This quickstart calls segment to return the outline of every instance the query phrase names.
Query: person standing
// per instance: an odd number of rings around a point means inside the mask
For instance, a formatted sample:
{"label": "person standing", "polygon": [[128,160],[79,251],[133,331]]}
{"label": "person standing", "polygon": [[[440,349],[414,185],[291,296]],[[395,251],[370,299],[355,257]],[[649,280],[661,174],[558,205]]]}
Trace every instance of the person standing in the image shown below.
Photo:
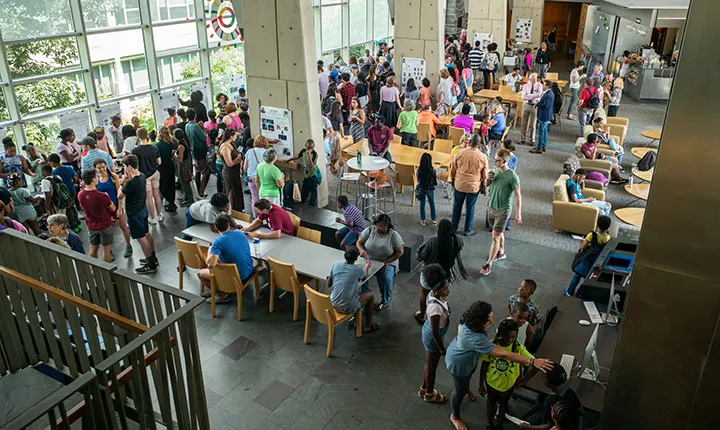
{"label": "person standing", "polygon": [[152,236],[149,232],[148,215],[148,210],[146,206],[146,178],[138,169],[139,162],[137,156],[130,154],[123,159],[124,171],[124,175],[122,181],[123,186],[118,198],[125,199],[125,207],[128,221],[128,225],[132,238],[137,240],[143,251],[145,258],[139,261],[143,265],[135,270],[138,274],[151,274],[157,272],[158,261],[155,252],[154,241]]}
{"label": "person standing", "polygon": [[596,90],[596,80],[591,77],[586,80],[586,87],[580,92],[580,96],[578,104],[578,116],[580,136],[584,136],[584,128],[586,124],[590,124],[596,109],[599,107],[601,94]]}
{"label": "person standing", "polygon": [[252,213],[254,217],[258,215],[255,207],[255,203],[259,198],[259,183],[257,175],[257,169],[269,145],[267,137],[260,135],[254,139],[252,148],[248,149],[245,155],[245,159],[243,169],[246,173],[248,178],[248,184],[251,194],[251,201]]}
{"label": "person standing", "polygon": [[320,59],[317,64],[317,74],[319,86],[320,99],[324,98],[328,88],[329,82],[328,75],[324,71],[324,63]]}
{"label": "person standing", "polygon": [[539,124],[538,143],[536,148],[530,150],[531,153],[540,154],[546,152],[548,129],[551,122],[554,116],[553,112],[554,106],[554,94],[552,90],[552,82],[546,79],[543,83],[543,92],[537,107],[537,119]]}
{"label": "person standing", "polygon": [[572,115],[572,111],[577,109],[578,102],[579,98],[579,94],[581,85],[580,80],[584,75],[580,75],[585,66],[584,61],[579,61],[571,72],[570,77],[569,88],[571,93],[571,97],[570,102],[568,106],[567,115],[568,119],[573,120],[577,118]]}
{"label": "person standing", "polygon": [[[349,113],[349,118],[350,126],[349,130],[354,143],[360,142],[365,139],[365,128],[366,114],[362,107],[358,97],[354,97],[351,101],[351,109]],[[356,86],[359,88],[361,83]]]}
{"label": "person standing", "polygon": [[174,212],[178,209],[175,203],[175,167],[173,158],[177,148],[173,141],[168,127],[164,126],[159,129],[158,139],[156,145],[160,155],[161,162],[159,166],[159,172],[160,176],[159,185],[159,189],[161,196],[166,200],[165,211],[170,212]]}
{"label": "person standing", "polygon": [[341,83],[339,87],[339,91],[341,95],[342,101],[342,113],[345,120],[345,125],[348,130],[350,127],[349,116],[349,112],[351,108],[351,102],[352,98],[356,97],[355,85],[350,82],[351,77],[349,73],[342,73],[340,76]]}
{"label": "person standing", "polygon": [[121,230],[125,243],[124,257],[127,258],[131,257],[133,253],[133,249],[130,243],[130,232],[128,227],[126,214],[121,201],[117,200],[122,187],[120,177],[114,172],[109,170],[104,160],[99,159],[94,162],[94,168],[98,176],[97,191],[106,193],[116,208],[116,212],[112,215],[113,221],[117,220],[118,225]]}
{"label": "person standing", "polygon": [[497,43],[492,42],[487,47],[487,52],[483,59],[482,63],[481,68],[483,74],[484,84],[484,89],[491,89],[492,82],[491,77],[494,77],[494,72],[497,68],[499,64],[499,57],[496,52],[498,47]]}
{"label": "person standing", "polygon": [[624,78],[619,77],[614,80],[611,90],[605,90],[608,100],[608,104],[607,117],[616,117],[618,112],[623,92],[624,86]]}
{"label": "person standing", "polygon": [[131,154],[133,150],[138,144],[138,140],[136,134],[136,129],[132,124],[127,124],[122,127],[121,131],[123,138],[123,146],[121,150],[121,155],[124,156]]}
{"label": "person standing", "polygon": [[[79,168],[79,164],[81,157],[81,152],[76,142],[76,135],[72,129],[68,128],[61,130],[59,136],[61,140],[56,147],[56,151],[60,157],[62,165],[70,166],[77,171]],[[23,183],[25,183],[25,178],[23,178]]]}
{"label": "person standing", "polygon": [[382,102],[379,113],[385,118],[386,124],[392,124],[394,127],[398,119],[398,111],[402,111],[402,105],[400,101],[399,93],[394,76],[389,76],[386,80],[386,85],[380,89],[380,97]]}
{"label": "person standing", "polygon": [[542,42],[537,52],[536,57],[536,66],[539,77],[541,80],[544,79],[547,72],[551,66],[551,55],[549,51],[545,42]]}
{"label": "person standing", "polygon": [[195,165],[195,182],[198,194],[202,198],[206,197],[205,190],[211,173],[206,162],[208,147],[205,134],[200,126],[197,122],[196,112],[192,107],[187,110],[188,121],[185,131],[191,150],[192,155]]}
{"label": "person standing", "polygon": [[81,172],[88,170],[93,169],[94,163],[97,159],[102,159],[110,169],[114,169],[114,162],[110,154],[97,148],[97,142],[92,136],[87,136],[80,140],[79,144],[86,153],[84,157],[81,160]]}
{"label": "person standing", "polygon": [[[278,206],[281,204],[280,199],[281,191],[285,184],[282,172],[275,164],[277,160],[277,155],[274,149],[267,149],[263,155],[263,163],[259,164],[256,169],[256,173],[258,186],[258,193],[260,200],[267,199],[270,203]],[[257,205],[255,205],[256,210],[257,212]]]}
{"label": "person standing", "polygon": [[417,127],[419,116],[414,103],[411,99],[406,98],[404,102],[404,110],[400,113],[396,127],[396,129],[400,130],[400,134],[402,139],[402,144],[407,146],[416,147],[417,145]]}
{"label": "person standing", "polygon": [[[67,228],[68,220],[66,216],[62,214],[52,214],[47,218],[48,232],[54,235],[65,242],[69,248],[84,255],[85,253],[82,240],[78,235]],[[94,256],[97,257],[97,248]],[[92,250],[92,244],[91,246],[91,252]]]}
{"label": "person standing", "polygon": [[193,194],[191,185],[193,178],[193,167],[191,155],[191,150],[184,133],[182,129],[176,128],[173,132],[173,137],[177,143],[178,163],[177,175],[182,189],[183,197],[180,203],[180,207],[189,207],[195,200]]}
{"label": "person standing", "polygon": [[312,139],[308,139],[305,144],[305,148],[301,149],[297,156],[291,159],[290,161],[300,160],[300,162],[303,167],[303,179],[301,191],[301,203],[305,204],[310,196],[310,200],[309,204],[312,206],[317,206],[317,188],[319,184],[317,177],[317,173],[319,173],[319,167],[317,166],[318,154],[315,150],[315,144]]}
{"label": "person standing", "polygon": [[452,111],[453,107],[457,102],[457,97],[453,93],[452,89],[453,85],[453,79],[451,78],[447,68],[442,68],[439,73],[440,79],[436,91],[436,103],[437,107],[436,111],[437,115],[448,114]]}
{"label": "person standing", "polygon": [[466,205],[466,212],[464,230],[465,236],[470,236],[476,233],[473,226],[475,207],[478,195],[484,188],[483,184],[487,180],[488,163],[487,158],[479,148],[481,140],[479,136],[470,140],[469,147],[460,150],[451,162],[449,170],[449,177],[454,189],[454,195],[452,219],[452,228],[455,232],[459,226],[463,203]]}
{"label": "person standing", "polygon": [[161,162],[160,153],[157,147],[150,142],[147,130],[141,127],[137,131],[137,136],[140,143],[137,147],[133,149],[133,154],[137,157],[140,171],[146,177],[146,204],[149,214],[149,224],[155,224],[158,222],[162,222],[164,218],[162,211],[163,206],[159,191],[160,179],[159,167]]}
{"label": "person standing", "polygon": [[442,356],[445,352],[445,343],[444,338],[450,324],[451,310],[446,299],[450,292],[449,288],[450,283],[446,273],[439,264],[429,264],[422,269],[422,276],[426,280],[429,290],[427,297],[427,305],[423,317],[424,321],[421,333],[422,342],[426,352],[426,358],[423,375],[423,380],[418,394],[425,402],[436,403],[444,403],[449,398],[435,389],[436,370]]}
{"label": "person standing", "polygon": [[22,186],[26,188],[27,184],[25,174],[29,175],[32,178],[37,178],[37,175],[31,170],[30,165],[25,157],[17,152],[17,148],[11,137],[6,137],[2,140],[4,149],[4,153],[0,155],[0,178],[4,179],[4,183],[7,188],[12,188],[12,180],[14,176],[20,177],[22,182]]}
{"label": "person standing", "polygon": [[121,131],[122,119],[119,115],[112,115],[110,118],[110,125],[108,128],[108,145],[113,148],[115,154],[121,154],[123,150],[124,144],[124,138]]}
{"label": "person standing", "polygon": [[521,136],[521,143],[527,144],[527,139],[528,130],[532,128],[530,143],[535,144],[537,113],[536,106],[542,96],[542,85],[537,79],[537,73],[531,73],[527,83],[523,86],[522,93],[523,106],[522,109]]}
{"label": "person standing", "polygon": [[78,193],[78,200],[80,205],[86,215],[86,221],[89,232],[89,239],[90,245],[89,256],[97,259],[99,247],[102,246],[102,260],[109,263],[112,259],[111,254],[111,249],[113,241],[113,221],[111,215],[115,213],[117,209],[107,193],[98,191],[98,176],[95,168],[84,170],[81,177],[86,187]]}
{"label": "person standing", "polygon": [[437,225],[437,220],[435,203],[434,198],[434,191],[437,184],[437,178],[435,169],[433,167],[432,157],[430,153],[424,152],[421,157],[419,166],[416,171],[417,184],[415,192],[419,202],[421,223],[423,226],[427,224],[426,219],[425,202],[427,201],[430,207],[430,214],[433,225]]}
{"label": "person standing", "polygon": [[481,41],[477,40],[474,44],[474,48],[469,51],[468,56],[470,67],[473,73],[474,78],[474,82],[479,82],[480,78],[482,74],[481,70],[481,66],[484,55],[484,52],[481,45]]}
{"label": "person standing", "polygon": [[492,265],[496,260],[506,259],[504,231],[506,227],[506,223],[512,212],[513,196],[516,201],[517,208],[516,215],[517,224],[522,224],[522,199],[519,178],[515,172],[508,167],[508,162],[510,158],[510,151],[502,148],[495,153],[494,166],[489,175],[486,185],[490,188],[487,213],[489,224],[493,228],[492,237],[492,242],[487,263],[481,268],[480,273],[486,276],[490,274]]}
{"label": "person standing", "polygon": [[549,50],[552,52],[556,51],[557,47],[556,36],[557,31],[557,27],[558,26],[554,25],[551,30],[548,34],[548,38]]}
{"label": "person standing", "polygon": [[225,190],[230,199],[232,209],[238,211],[242,212],[245,206],[243,189],[242,184],[242,175],[241,168],[243,161],[243,156],[235,146],[237,132],[230,128],[224,130],[219,150],[223,166],[222,175],[226,190]]}
{"label": "person standing", "polygon": [[[191,109],[195,112],[195,116],[197,121],[204,122],[208,121],[207,109],[203,102],[203,92],[198,90],[191,93],[189,101],[185,101],[178,99],[181,105],[189,107],[187,108],[188,113]],[[193,119],[187,118],[191,121]]]}

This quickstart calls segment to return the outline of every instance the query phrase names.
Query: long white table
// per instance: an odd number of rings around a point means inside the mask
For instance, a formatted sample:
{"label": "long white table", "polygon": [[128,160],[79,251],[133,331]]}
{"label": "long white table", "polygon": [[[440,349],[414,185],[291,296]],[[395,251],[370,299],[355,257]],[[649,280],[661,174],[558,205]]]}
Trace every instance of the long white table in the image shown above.
{"label": "long white table", "polygon": [[[250,247],[252,257],[258,259],[265,259],[270,251],[276,247],[284,245],[290,239],[295,239],[291,237],[283,235],[280,239],[261,239],[258,248],[259,252],[256,252],[250,236],[245,235]],[[210,244],[220,235],[210,229],[208,224],[202,223],[193,226],[182,231],[182,233],[186,235]],[[235,219],[235,223],[244,227],[248,226],[250,223]],[[256,231],[267,233],[271,231],[262,227]]]}

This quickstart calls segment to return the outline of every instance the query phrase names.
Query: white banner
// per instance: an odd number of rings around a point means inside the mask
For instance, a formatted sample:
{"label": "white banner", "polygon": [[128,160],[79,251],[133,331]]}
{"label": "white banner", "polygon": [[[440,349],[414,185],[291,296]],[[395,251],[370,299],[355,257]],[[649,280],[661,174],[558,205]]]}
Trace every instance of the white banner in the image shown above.
{"label": "white banner", "polygon": [[90,130],[88,110],[81,110],[81,111],[66,113],[59,115],[60,128],[62,129],[71,128],[75,133],[77,142],[86,136]]}
{"label": "white banner", "polygon": [[404,92],[405,86],[408,79],[412,78],[418,90],[421,86],[422,79],[426,77],[426,61],[423,59],[403,57],[401,69],[401,92]]}
{"label": "white banner", "polygon": [[292,113],[290,110],[265,106],[260,106],[261,134],[270,140],[277,139],[277,143],[271,144],[278,154],[278,158],[283,160],[294,156],[293,149],[293,142]]}
{"label": "white banner", "polygon": [[532,24],[532,19],[516,19],[516,31],[515,38],[517,42],[531,42]]}
{"label": "white banner", "polygon": [[178,106],[178,99],[176,90],[168,93],[163,94],[159,94],[158,99],[159,101],[158,106],[161,113],[161,124],[164,124],[165,119],[168,117],[168,109],[171,108],[175,109],[177,112]]}
{"label": "white banner", "polygon": [[229,89],[230,94],[228,95],[229,99],[237,104],[240,102],[239,90],[246,87],[246,78],[245,74],[235,74],[230,79],[230,91]]}
{"label": "white banner", "polygon": [[96,125],[106,128],[110,127],[110,117],[114,115],[118,115],[122,116],[120,104],[121,103],[118,102],[102,106],[95,108],[95,112],[98,124]]}
{"label": "white banner", "polygon": [[481,42],[481,46],[484,50],[487,46],[487,45],[493,42],[493,35],[489,33],[474,33],[472,45],[472,47],[475,47],[475,42],[479,41]]}
{"label": "white banner", "polygon": [[211,109],[214,104],[214,102],[209,92],[207,83],[202,83],[197,85],[196,85],[191,88],[191,93],[197,91],[201,91],[203,94],[203,98],[202,102],[207,106]]}

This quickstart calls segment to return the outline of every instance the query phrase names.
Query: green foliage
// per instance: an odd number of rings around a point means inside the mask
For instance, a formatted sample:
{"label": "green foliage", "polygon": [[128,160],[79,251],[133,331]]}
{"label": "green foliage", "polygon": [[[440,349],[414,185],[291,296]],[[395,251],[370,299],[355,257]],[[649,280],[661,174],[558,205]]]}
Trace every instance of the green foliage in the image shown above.
{"label": "green foliage", "polygon": [[144,102],[136,103],[131,106],[130,111],[131,115],[127,116],[127,114],[123,119],[124,123],[129,124],[132,116],[137,116],[140,120],[141,126],[149,131],[155,129],[155,125],[153,112],[152,105],[150,98],[146,98]]}
{"label": "green foliage", "polygon": [[[239,45],[226,49],[217,49],[210,52],[210,63],[213,93],[215,94],[222,93],[228,94],[230,87],[230,78],[235,75],[244,73],[244,52],[243,45]],[[196,78],[201,75],[199,60],[197,56],[192,56],[189,61],[186,61],[181,64],[181,80],[187,80]]]}
{"label": "green foliage", "polygon": [[[351,56],[355,56],[358,60],[365,55],[365,47],[364,43],[359,45],[351,46],[349,49],[349,55]],[[348,60],[349,62],[349,57]]]}

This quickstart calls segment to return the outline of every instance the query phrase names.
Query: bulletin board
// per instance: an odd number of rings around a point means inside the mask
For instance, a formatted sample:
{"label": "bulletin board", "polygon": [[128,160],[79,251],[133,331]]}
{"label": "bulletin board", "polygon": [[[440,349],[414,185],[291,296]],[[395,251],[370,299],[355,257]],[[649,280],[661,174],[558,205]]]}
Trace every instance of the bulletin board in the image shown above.
{"label": "bulletin board", "polygon": [[191,94],[192,92],[201,91],[203,94],[203,98],[202,102],[207,106],[213,106],[213,100],[210,95],[207,83],[203,83],[196,85],[191,88]]}
{"label": "bulletin board", "polygon": [[481,43],[481,47],[484,49],[488,47],[486,46],[493,42],[493,35],[490,33],[474,33],[473,38],[472,46],[474,47],[475,46],[475,42],[480,41]]}
{"label": "bulletin board", "polygon": [[168,109],[172,108],[177,111],[178,107],[178,99],[176,91],[172,91],[158,96],[159,104],[159,108],[163,121],[168,115]]}
{"label": "bulletin board", "polygon": [[95,112],[97,123],[97,125],[106,128],[110,127],[110,117],[114,115],[121,115],[121,111],[120,102],[115,102],[117,103],[113,103],[95,108]]}
{"label": "bulletin board", "polygon": [[401,88],[404,89],[408,79],[412,78],[419,89],[422,79],[426,77],[426,61],[422,59],[403,57],[401,69]]}
{"label": "bulletin board", "polygon": [[78,141],[84,137],[87,136],[90,130],[89,123],[89,118],[87,109],[79,111],[60,114],[59,117],[60,128],[63,129],[70,128],[75,132],[76,138]]}
{"label": "bulletin board", "polygon": [[531,42],[532,26],[532,19],[519,19],[519,17],[516,21],[516,32],[515,37],[516,41],[521,42]]}
{"label": "bulletin board", "polygon": [[277,153],[279,158],[284,159],[293,156],[293,135],[292,112],[287,109],[278,108],[266,106],[260,106],[261,134],[271,140],[277,139],[278,143],[271,144]]}
{"label": "bulletin board", "polygon": [[230,80],[229,98],[235,103],[238,104],[240,100],[239,90],[246,87],[246,78],[245,74],[236,74],[231,77]]}

